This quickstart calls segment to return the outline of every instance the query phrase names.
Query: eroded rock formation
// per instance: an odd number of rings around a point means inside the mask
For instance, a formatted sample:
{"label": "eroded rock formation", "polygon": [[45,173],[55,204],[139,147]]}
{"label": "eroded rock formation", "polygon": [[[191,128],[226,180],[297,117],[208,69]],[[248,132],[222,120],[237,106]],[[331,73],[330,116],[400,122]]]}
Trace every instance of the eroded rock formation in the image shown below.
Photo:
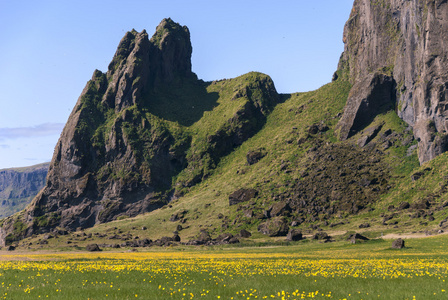
{"label": "eroded rock formation", "polygon": [[[446,0],[356,0],[349,19],[345,25],[343,38],[345,49],[340,61],[339,69],[347,69],[353,89],[348,100],[346,109],[339,125],[341,129],[340,138],[345,139],[350,136],[350,132],[359,130],[360,118],[365,120],[380,112],[377,108],[382,103],[389,102],[389,91],[394,84],[395,108],[399,116],[413,128],[415,137],[419,142],[418,149],[419,161],[423,163],[448,150],[448,106],[448,4]],[[384,80],[380,80],[372,86],[372,76],[382,76],[392,83],[384,85]],[[376,91],[384,96],[373,98],[372,94]],[[368,114],[364,113],[367,106]]]}

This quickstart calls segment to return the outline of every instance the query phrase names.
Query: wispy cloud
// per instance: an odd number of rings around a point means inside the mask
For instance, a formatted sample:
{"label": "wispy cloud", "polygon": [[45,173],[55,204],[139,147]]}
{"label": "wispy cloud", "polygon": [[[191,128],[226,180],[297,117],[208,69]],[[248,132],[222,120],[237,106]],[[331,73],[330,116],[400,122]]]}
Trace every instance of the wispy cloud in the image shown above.
{"label": "wispy cloud", "polygon": [[58,134],[63,130],[64,124],[62,123],[45,123],[34,126],[28,127],[6,128],[0,128],[0,140],[11,139],[24,138],[44,136],[48,136]]}
{"label": "wispy cloud", "polygon": [[0,148],[3,149],[8,149],[11,147],[9,145],[5,144],[0,144]]}

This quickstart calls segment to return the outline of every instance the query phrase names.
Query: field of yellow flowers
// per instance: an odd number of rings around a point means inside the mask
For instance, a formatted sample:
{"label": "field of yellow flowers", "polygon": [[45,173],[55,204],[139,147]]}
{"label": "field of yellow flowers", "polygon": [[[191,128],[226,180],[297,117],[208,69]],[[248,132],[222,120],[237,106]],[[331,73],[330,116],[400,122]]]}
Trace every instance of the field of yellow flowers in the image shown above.
{"label": "field of yellow flowers", "polygon": [[448,237],[431,239],[438,247],[428,246],[428,239],[414,242],[403,251],[389,250],[389,243],[384,241],[355,245],[339,242],[332,245],[314,244],[310,245],[300,244],[288,247],[199,249],[194,248],[153,250],[149,252],[53,253],[29,253],[12,255],[6,252],[0,253],[0,299],[191,299],[405,299],[448,299],[448,255],[445,241]]}

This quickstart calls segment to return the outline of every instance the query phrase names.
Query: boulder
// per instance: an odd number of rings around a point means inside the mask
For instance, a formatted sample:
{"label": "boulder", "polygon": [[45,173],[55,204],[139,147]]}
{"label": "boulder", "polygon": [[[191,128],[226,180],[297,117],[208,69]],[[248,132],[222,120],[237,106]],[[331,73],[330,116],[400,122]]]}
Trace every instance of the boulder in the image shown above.
{"label": "boulder", "polygon": [[303,239],[303,236],[301,231],[297,229],[290,229],[287,235],[286,241],[299,241]]}
{"label": "boulder", "polygon": [[289,205],[285,202],[280,201],[275,203],[269,208],[269,215],[272,217],[274,217],[289,214],[291,211],[291,209]]}
{"label": "boulder", "polygon": [[358,233],[356,233],[351,235],[350,235],[348,239],[352,244],[355,244],[360,241],[367,241],[370,239]]}
{"label": "boulder", "polygon": [[248,152],[246,155],[247,163],[250,165],[252,165],[256,163],[262,159],[265,155],[265,154],[263,149],[255,150],[248,151]]}
{"label": "boulder", "polygon": [[410,206],[409,202],[401,202],[398,208],[398,210],[401,210],[408,209]]}
{"label": "boulder", "polygon": [[405,247],[405,241],[402,239],[400,238],[392,242],[392,244],[391,248],[396,249],[401,249]]}
{"label": "boulder", "polygon": [[318,232],[313,235],[313,239],[316,240],[322,240],[324,241],[331,240],[331,236],[329,236],[326,232],[320,231],[322,232]]}
{"label": "boulder", "polygon": [[249,201],[249,200],[254,198],[258,195],[258,191],[254,189],[248,189],[242,188],[238,190],[229,195],[229,204],[230,206]]}
{"label": "boulder", "polygon": [[370,223],[363,223],[358,226],[360,229],[366,228],[369,228],[371,226]]}
{"label": "boulder", "polygon": [[206,230],[202,229],[199,234],[197,240],[205,243],[206,242],[210,241],[211,240],[211,236],[210,235]]}
{"label": "boulder", "polygon": [[102,251],[99,247],[98,244],[89,244],[86,246],[86,250],[91,252]]}
{"label": "boulder", "polygon": [[239,234],[239,236],[243,238],[247,238],[251,237],[252,234],[248,231],[244,229],[242,229]]}
{"label": "boulder", "polygon": [[231,244],[235,244],[240,242],[238,238],[237,237],[233,237],[228,241],[230,245]]}
{"label": "boulder", "polygon": [[319,133],[324,132],[329,130],[329,127],[325,124],[322,122],[318,123],[316,123],[312,125],[308,128],[308,133],[314,135]]}
{"label": "boulder", "polygon": [[186,209],[182,210],[171,215],[170,219],[168,220],[172,222],[173,222],[181,220],[188,212],[188,210],[184,210]]}
{"label": "boulder", "polygon": [[174,242],[180,242],[181,240],[180,236],[177,234],[175,234],[172,239],[173,239]]}
{"label": "boulder", "polygon": [[287,220],[283,217],[275,217],[263,223],[258,226],[258,231],[263,234],[273,237],[274,236],[286,236],[288,232],[288,225]]}

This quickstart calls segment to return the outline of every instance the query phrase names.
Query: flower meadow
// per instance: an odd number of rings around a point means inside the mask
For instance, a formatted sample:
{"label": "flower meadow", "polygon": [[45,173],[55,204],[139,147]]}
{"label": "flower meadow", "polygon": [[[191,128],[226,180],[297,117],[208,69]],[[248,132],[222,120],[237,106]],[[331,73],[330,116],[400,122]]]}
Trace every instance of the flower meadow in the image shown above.
{"label": "flower meadow", "polygon": [[404,255],[400,252],[386,253],[362,253],[326,250],[322,253],[312,253],[311,251],[281,252],[285,249],[281,248],[253,251],[243,249],[212,251],[173,251],[131,252],[71,253],[11,255],[4,252],[0,257],[0,299],[186,299],[367,299],[448,299],[447,289],[448,261],[445,255],[426,254]]}

